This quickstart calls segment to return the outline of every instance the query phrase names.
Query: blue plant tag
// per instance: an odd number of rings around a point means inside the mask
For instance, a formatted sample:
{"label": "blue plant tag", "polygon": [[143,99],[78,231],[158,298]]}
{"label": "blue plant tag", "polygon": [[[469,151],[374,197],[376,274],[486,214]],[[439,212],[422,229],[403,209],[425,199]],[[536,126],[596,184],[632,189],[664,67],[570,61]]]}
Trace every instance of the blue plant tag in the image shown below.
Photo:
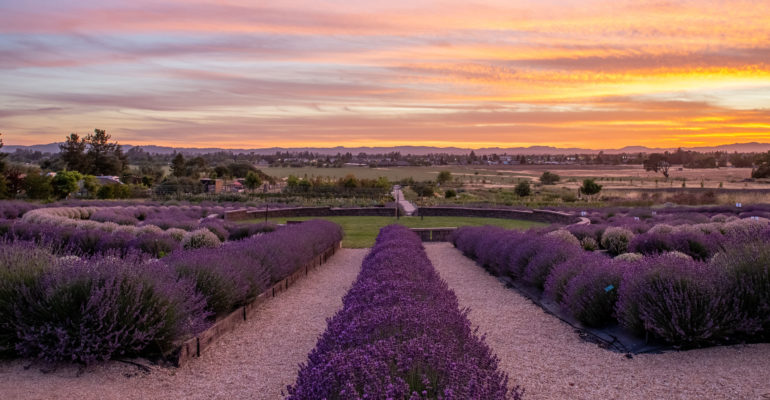
{"label": "blue plant tag", "polygon": [[604,288],[605,292],[608,292],[614,289],[615,288],[614,285],[610,285]]}

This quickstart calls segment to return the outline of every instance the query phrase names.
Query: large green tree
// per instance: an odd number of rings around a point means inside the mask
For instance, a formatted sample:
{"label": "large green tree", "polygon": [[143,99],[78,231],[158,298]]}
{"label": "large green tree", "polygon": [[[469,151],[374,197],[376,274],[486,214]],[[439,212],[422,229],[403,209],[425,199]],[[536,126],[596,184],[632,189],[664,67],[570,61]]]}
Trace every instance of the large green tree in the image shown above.
{"label": "large green tree", "polygon": [[670,158],[667,154],[653,153],[647,159],[643,161],[643,165],[646,171],[661,172],[666,179],[670,178],[669,177],[669,170],[671,165]]}
{"label": "large green tree", "polygon": [[602,185],[596,183],[594,179],[585,179],[582,186],[579,189],[580,193],[590,196],[597,194],[601,191]]}
{"label": "large green tree", "polygon": [[90,170],[85,155],[87,144],[85,139],[80,138],[76,133],[72,133],[66,137],[65,142],[59,145],[60,152],[60,156],[66,165],[66,168],[71,171],[77,171],[82,173],[86,173]]}
{"label": "large green tree", "polygon": [[77,191],[79,187],[78,183],[83,177],[79,172],[73,171],[60,171],[52,178],[51,183],[53,193],[57,198],[62,199],[66,198],[71,194]]}
{"label": "large green tree", "polygon": [[95,129],[93,134],[89,134],[85,139],[88,146],[88,150],[86,154],[86,158],[89,164],[91,174],[98,175],[119,175],[126,169],[126,159],[118,142],[110,142],[111,135],[107,134],[105,130]]}
{"label": "large green tree", "polygon": [[50,198],[53,190],[51,183],[51,178],[48,177],[37,172],[28,173],[24,181],[24,188],[28,198],[38,200],[46,200]]}
{"label": "large green tree", "polygon": [[172,160],[170,169],[171,171],[171,175],[175,177],[182,177],[186,176],[186,162],[184,157],[181,153],[177,153]]}
{"label": "large green tree", "polygon": [[262,185],[262,181],[258,174],[254,172],[248,172],[245,179],[245,183],[246,187],[252,191],[253,191],[258,188]]}
{"label": "large green tree", "polygon": [[756,165],[752,170],[751,177],[757,179],[766,178],[770,178],[770,152],[757,156]]}

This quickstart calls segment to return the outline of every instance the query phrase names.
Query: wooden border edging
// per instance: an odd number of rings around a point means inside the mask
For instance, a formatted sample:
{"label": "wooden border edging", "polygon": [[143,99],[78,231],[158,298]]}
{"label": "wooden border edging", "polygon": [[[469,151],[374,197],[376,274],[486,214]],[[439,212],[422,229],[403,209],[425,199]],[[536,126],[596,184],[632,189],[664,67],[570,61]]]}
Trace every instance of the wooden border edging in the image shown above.
{"label": "wooden border edging", "polygon": [[318,255],[287,277],[268,288],[251,302],[238,308],[226,316],[218,320],[210,327],[196,336],[185,341],[181,344],[171,357],[171,362],[178,367],[182,367],[194,358],[200,357],[203,352],[225,334],[234,330],[243,322],[253,317],[258,306],[280,293],[285,291],[293,284],[312,270],[327,262],[341,246],[341,242],[337,242]]}

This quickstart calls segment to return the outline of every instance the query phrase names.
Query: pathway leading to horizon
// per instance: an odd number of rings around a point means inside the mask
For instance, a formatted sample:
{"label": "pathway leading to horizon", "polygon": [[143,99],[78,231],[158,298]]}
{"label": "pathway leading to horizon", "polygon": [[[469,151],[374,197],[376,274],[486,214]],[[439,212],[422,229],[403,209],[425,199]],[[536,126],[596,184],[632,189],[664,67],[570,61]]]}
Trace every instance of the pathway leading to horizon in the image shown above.
{"label": "pathway leading to horizon", "polygon": [[413,216],[417,210],[417,208],[414,204],[407,200],[405,198],[401,189],[400,185],[394,185],[392,193],[396,202],[403,209],[406,216]]}
{"label": "pathway leading to horizon", "polygon": [[770,398],[770,344],[723,346],[679,352],[637,355],[630,359],[581,340],[573,329],[503,284],[448,243],[425,244],[429,258],[441,276],[456,293],[461,307],[471,307],[469,317],[473,326],[479,326],[479,334],[486,334],[486,341],[500,360],[500,368],[509,374],[510,382],[525,387],[527,400],[554,399],[753,399]]}
{"label": "pathway leading to horizon", "polygon": [[25,369],[30,361],[20,360],[0,362],[0,398],[5,399],[220,399],[278,399],[287,385],[294,383],[299,364],[306,362],[308,353],[315,347],[318,337],[326,329],[326,318],[331,317],[342,305],[342,297],[349,290],[361,267],[363,258],[369,249],[341,249],[327,263],[311,272],[275,298],[261,305],[255,316],[221,339],[198,359],[181,368],[164,368],[152,366],[150,373],[143,373],[134,366],[118,362],[111,362],[80,371],[77,366],[67,365],[48,373],[40,372],[41,364]]}

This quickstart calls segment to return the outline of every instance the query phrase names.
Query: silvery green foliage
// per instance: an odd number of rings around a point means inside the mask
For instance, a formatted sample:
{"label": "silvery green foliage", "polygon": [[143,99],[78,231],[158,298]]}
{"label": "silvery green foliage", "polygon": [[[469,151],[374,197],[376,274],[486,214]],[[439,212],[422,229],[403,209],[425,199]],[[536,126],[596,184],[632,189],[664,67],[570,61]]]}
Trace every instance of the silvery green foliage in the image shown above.
{"label": "silvery green foliage", "polygon": [[221,242],[217,236],[208,229],[203,228],[188,233],[182,238],[181,244],[184,249],[215,248],[221,245]]}
{"label": "silvery green foliage", "polygon": [[615,255],[621,254],[627,252],[629,244],[634,237],[634,233],[628,229],[620,227],[610,227],[605,230],[601,239],[601,246],[609,252],[610,254]]}

